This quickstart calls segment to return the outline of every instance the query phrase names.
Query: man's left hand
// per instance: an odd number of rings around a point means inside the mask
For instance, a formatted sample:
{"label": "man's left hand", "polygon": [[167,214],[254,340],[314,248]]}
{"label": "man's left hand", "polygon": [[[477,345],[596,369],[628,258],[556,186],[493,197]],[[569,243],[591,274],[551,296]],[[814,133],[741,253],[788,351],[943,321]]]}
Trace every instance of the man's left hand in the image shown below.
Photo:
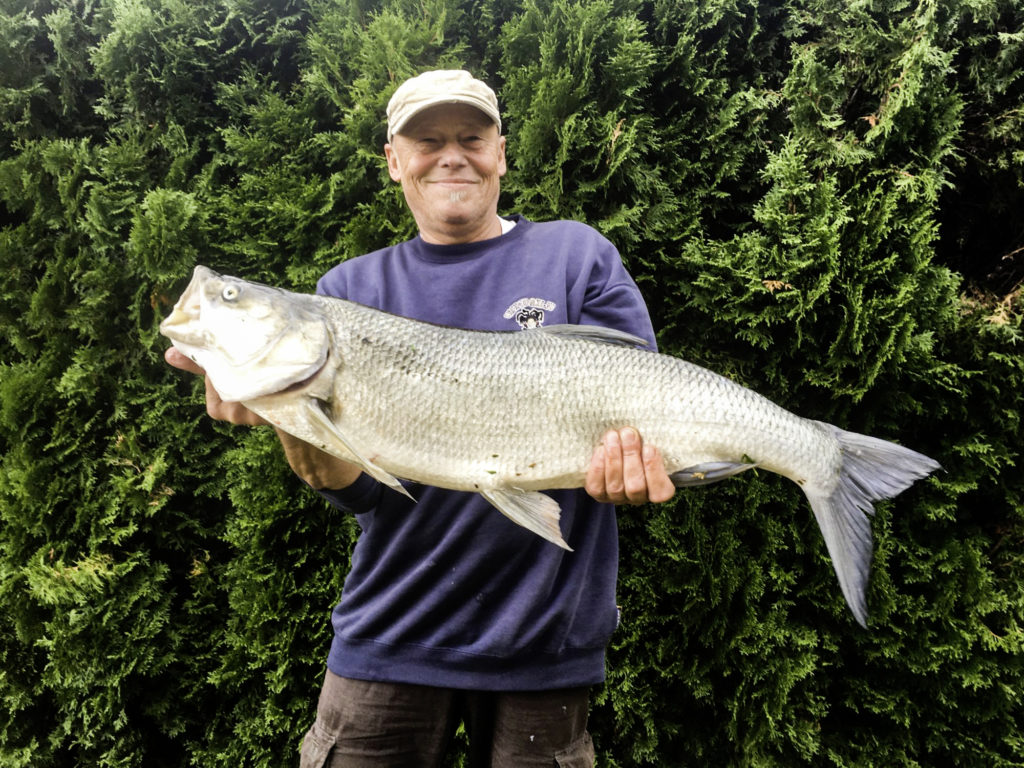
{"label": "man's left hand", "polygon": [[595,500],[617,504],[640,504],[649,502],[658,503],[666,501],[674,495],[675,487],[665,470],[663,459],[656,447],[643,443],[642,438],[635,428],[625,427],[618,430],[610,430],[595,450],[585,480],[585,489]]}

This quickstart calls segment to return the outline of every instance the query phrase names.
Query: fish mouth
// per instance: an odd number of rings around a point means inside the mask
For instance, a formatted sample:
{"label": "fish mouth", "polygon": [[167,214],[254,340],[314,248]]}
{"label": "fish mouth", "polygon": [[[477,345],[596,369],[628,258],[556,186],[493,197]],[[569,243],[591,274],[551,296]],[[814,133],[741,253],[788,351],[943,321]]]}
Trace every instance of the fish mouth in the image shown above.
{"label": "fish mouth", "polygon": [[215,272],[201,265],[196,265],[191,280],[170,313],[159,325],[159,332],[170,339],[194,346],[200,346],[206,339],[206,334],[195,330],[195,323],[200,319],[201,305],[201,286],[209,279],[219,277]]}
{"label": "fish mouth", "polygon": [[192,346],[201,346],[206,339],[206,334],[189,329],[199,315],[198,311],[192,312],[181,311],[177,308],[160,323],[159,329],[160,333],[175,342],[179,342]]}

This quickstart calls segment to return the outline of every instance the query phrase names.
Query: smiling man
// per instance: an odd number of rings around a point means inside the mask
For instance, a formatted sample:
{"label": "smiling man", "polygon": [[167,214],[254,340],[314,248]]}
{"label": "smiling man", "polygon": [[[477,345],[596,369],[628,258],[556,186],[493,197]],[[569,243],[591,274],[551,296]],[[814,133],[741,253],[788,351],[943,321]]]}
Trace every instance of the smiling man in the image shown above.
{"label": "smiling man", "polygon": [[[361,529],[341,598],[332,615],[334,633],[315,721],[303,741],[301,768],[439,767],[458,724],[464,721],[470,742],[469,766],[592,766],[595,754],[586,728],[590,687],[604,680],[605,649],[618,620],[615,596],[618,550],[614,504],[667,500],[675,492],[658,452],[629,427],[610,431],[592,457],[585,488],[550,493],[560,503],[562,535],[573,551],[567,552],[507,520],[479,495],[422,486],[410,488],[415,501],[386,489],[362,471],[284,433],[279,434],[292,469],[333,504],[356,515]],[[507,169],[497,98],[489,87],[465,71],[430,71],[402,83],[388,104],[388,141],[383,148],[391,178],[400,184],[419,231],[414,239],[338,264],[319,280],[318,291],[417,319],[468,329],[507,331],[565,323],[591,324],[619,329],[655,342],[648,312],[615,247],[592,228],[574,221],[532,222],[519,215],[498,216],[499,184]],[[246,425],[263,421],[238,403],[224,402],[207,382],[207,409],[212,417]],[[198,374],[203,372],[171,347],[167,362]]]}
{"label": "smiling man", "polygon": [[397,126],[385,149],[391,179],[401,183],[405,199],[417,222],[421,237],[427,242],[441,245],[490,239],[501,235],[500,219],[497,215],[499,180],[506,173],[505,138],[499,134],[497,124],[477,108],[462,103],[437,106],[412,115]]}

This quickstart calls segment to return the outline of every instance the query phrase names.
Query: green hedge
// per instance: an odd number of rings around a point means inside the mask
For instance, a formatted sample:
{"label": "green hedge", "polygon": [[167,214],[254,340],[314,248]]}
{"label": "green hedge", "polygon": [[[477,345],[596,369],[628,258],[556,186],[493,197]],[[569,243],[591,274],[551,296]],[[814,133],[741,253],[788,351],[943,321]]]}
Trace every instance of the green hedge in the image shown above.
{"label": "green hedge", "polygon": [[613,0],[4,0],[0,30],[0,763],[6,768],[84,766],[291,766],[311,718],[355,525],[295,480],[269,432],[215,424],[205,416],[199,384],[164,365],[157,327],[197,264],[305,291],[334,263],[409,236],[415,228],[382,160],[384,105],[400,79],[432,66],[467,67],[496,86],[506,117],[510,161],[501,210],[589,221],[618,245],[651,307],[662,348],[729,375],[802,414],[899,441],[939,459],[945,470],[878,509],[868,632],[857,627],[842,600],[818,531],[797,487],[763,473],[622,512],[621,626],[609,657],[609,683],[597,692],[592,724],[602,766],[1024,766],[1024,483],[1022,471],[1024,212],[1024,9],[1014,0],[895,1]]}

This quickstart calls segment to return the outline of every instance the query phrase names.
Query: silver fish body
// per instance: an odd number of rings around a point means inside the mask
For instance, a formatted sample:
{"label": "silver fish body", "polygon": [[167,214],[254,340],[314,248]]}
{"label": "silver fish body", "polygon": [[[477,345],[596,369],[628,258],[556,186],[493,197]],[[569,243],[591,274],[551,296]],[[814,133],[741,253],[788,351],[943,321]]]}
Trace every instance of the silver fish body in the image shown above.
{"label": "silver fish body", "polygon": [[563,547],[556,503],[541,490],[582,487],[592,452],[607,430],[629,425],[661,451],[668,472],[679,487],[715,482],[755,466],[785,476],[802,487],[819,522],[846,599],[859,623],[866,622],[865,593],[872,552],[870,521],[874,500],[892,497],[939,466],[932,459],[898,445],[797,416],[743,386],[686,361],[638,348],[639,338],[595,327],[559,326],[512,332],[466,331],[414,321],[340,299],[292,293],[196,268],[193,280],[160,330],[204,368],[224,399],[239,400],[282,429],[362,468],[396,490],[406,492],[396,478],[452,489],[479,492],[507,516]]}

